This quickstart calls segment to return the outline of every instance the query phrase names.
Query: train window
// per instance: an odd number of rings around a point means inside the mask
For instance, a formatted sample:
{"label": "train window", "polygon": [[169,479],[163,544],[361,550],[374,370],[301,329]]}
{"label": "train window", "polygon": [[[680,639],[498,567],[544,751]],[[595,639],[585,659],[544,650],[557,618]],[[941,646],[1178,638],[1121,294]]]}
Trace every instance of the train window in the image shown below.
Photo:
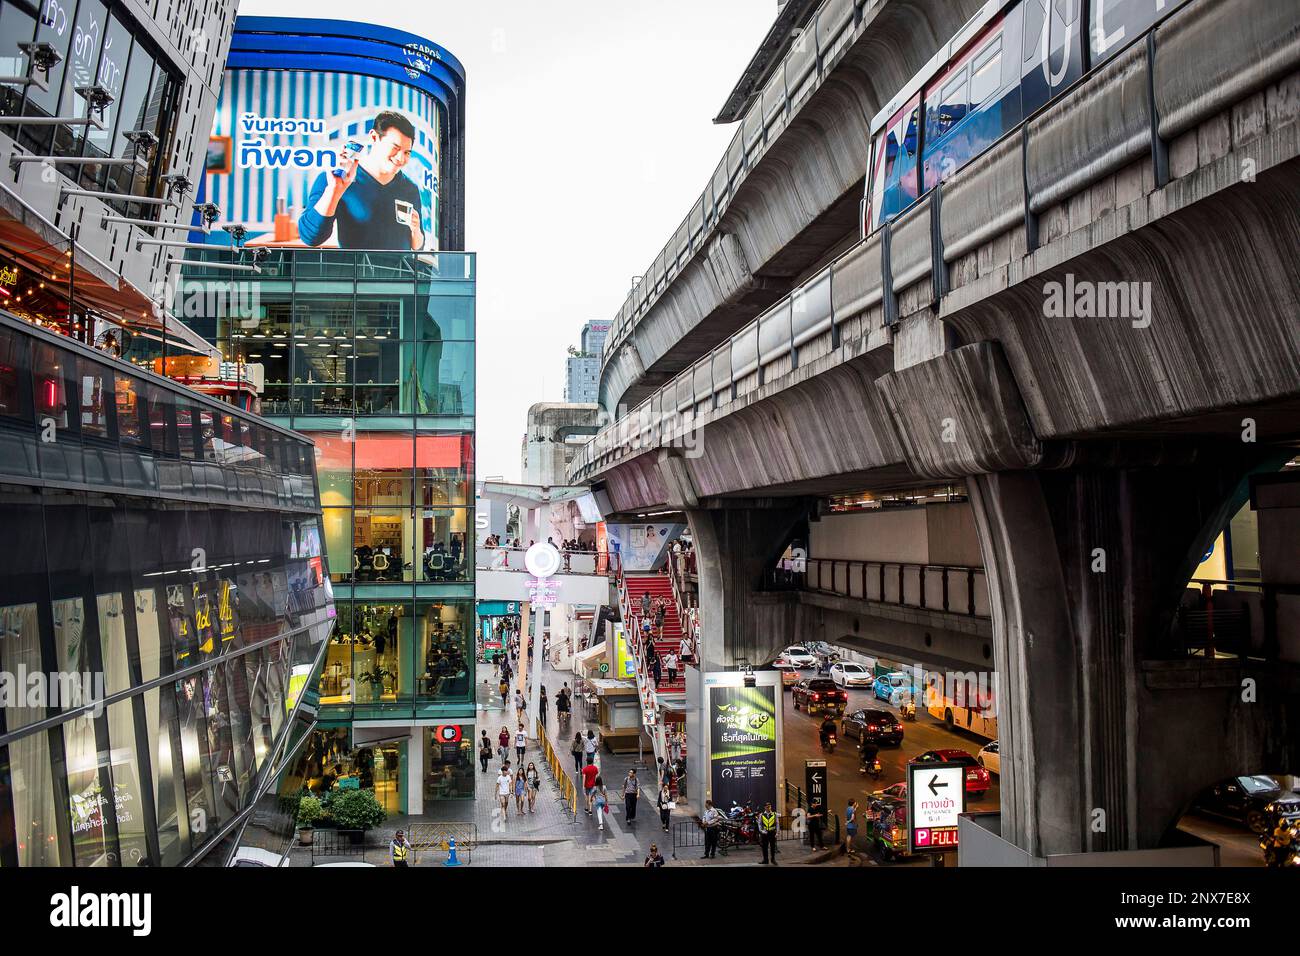
{"label": "train window", "polygon": [[1022,62],[1026,64],[1037,63],[1042,57],[1043,32],[1045,28],[1046,10],[1043,0],[1023,0],[1024,18],[1022,34],[1023,52]]}
{"label": "train window", "polygon": [[990,45],[973,60],[969,97],[971,108],[981,105],[1000,85],[1002,39],[999,35]]}
{"label": "train window", "polygon": [[78,357],[76,361],[79,390],[79,403],[81,414],[81,430],[83,434],[104,437],[108,437],[110,427],[109,422],[111,394],[111,376],[105,367],[87,359]]}
{"label": "train window", "polygon": [[142,422],[143,402],[141,383],[129,376],[118,374],[115,377],[115,391],[119,437],[121,441],[131,444],[140,444],[145,436]]}
{"label": "train window", "polygon": [[964,66],[944,87],[937,109],[937,119],[934,125],[928,132],[931,137],[937,138],[943,135],[965,117],[968,108],[967,85],[967,70]]}
{"label": "train window", "polygon": [[1060,21],[1066,24],[1073,24],[1079,15],[1081,6],[1080,0],[1054,0],[1055,12]]}
{"label": "train window", "polygon": [[871,214],[874,227],[895,216],[918,198],[918,168],[917,155],[920,112],[918,96],[902,108],[877,135],[872,180]]}
{"label": "train window", "polygon": [[27,383],[29,370],[28,339],[11,330],[0,328],[0,417],[31,421],[30,391]]}

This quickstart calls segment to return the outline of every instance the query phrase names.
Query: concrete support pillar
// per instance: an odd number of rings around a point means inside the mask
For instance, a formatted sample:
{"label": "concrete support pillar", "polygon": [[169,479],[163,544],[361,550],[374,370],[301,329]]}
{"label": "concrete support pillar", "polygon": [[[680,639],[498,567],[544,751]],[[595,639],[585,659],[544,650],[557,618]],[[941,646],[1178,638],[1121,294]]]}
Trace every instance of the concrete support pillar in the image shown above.
{"label": "concrete support pillar", "polygon": [[[1244,475],[1251,465],[1246,456],[1219,449],[1210,454],[1183,452],[1167,465],[985,474],[967,481],[989,582],[1002,761],[1001,794],[1002,836],[1034,855],[1156,847],[1195,791],[1213,781],[1233,747],[1226,729],[1219,739],[1170,740],[1169,732],[1189,705],[1184,696],[1151,692],[1165,677],[1150,671],[1181,655],[1170,643],[1170,628],[1187,581],[1211,541],[1244,498]],[[1235,676],[1228,673],[1215,690],[1200,676],[1201,706],[1219,708],[1226,723]],[[1256,742],[1233,741],[1247,767]]]}
{"label": "concrete support pillar", "polygon": [[411,735],[407,743],[407,800],[406,812],[413,817],[424,813],[423,788],[425,774],[423,738],[426,728],[418,726],[411,726]]}

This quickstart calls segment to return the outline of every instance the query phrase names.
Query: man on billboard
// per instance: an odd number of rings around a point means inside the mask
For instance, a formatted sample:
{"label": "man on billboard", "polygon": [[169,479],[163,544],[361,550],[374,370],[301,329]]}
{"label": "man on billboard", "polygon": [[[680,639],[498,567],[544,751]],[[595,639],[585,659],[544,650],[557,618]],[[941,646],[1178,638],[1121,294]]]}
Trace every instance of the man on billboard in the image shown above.
{"label": "man on billboard", "polygon": [[391,110],[377,113],[366,142],[350,142],[343,151],[337,167],[319,174],[311,189],[306,206],[298,222],[299,237],[307,246],[322,246],[337,229],[338,244],[341,249],[391,250],[419,250],[424,248],[423,211],[418,186],[401,171],[410,160],[416,128],[406,116]]}

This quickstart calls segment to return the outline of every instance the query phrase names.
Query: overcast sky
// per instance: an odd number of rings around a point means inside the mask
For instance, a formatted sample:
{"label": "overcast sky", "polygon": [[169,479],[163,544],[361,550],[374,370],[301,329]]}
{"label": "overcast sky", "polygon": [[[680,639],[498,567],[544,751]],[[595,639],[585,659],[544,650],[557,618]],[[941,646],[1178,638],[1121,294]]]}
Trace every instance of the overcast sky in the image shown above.
{"label": "overcast sky", "polygon": [[612,320],[634,277],[646,268],[694,204],[736,129],[711,123],[777,13],[776,0],[429,0],[369,5],[348,0],[242,0],[240,14],[360,19],[406,30],[438,43],[458,57],[467,70],[467,248],[478,253],[477,450],[479,475],[518,479],[526,410],[534,402],[563,400],[565,347],[578,344],[580,327],[587,319]]}

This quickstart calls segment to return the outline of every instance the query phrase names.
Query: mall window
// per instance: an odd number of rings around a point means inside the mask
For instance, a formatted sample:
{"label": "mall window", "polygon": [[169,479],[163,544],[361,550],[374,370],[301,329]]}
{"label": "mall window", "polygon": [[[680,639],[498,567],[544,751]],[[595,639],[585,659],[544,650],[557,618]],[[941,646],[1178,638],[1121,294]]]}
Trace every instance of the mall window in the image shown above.
{"label": "mall window", "polygon": [[428,801],[459,798],[473,798],[475,785],[474,762],[474,724],[450,724],[432,728],[422,728],[425,758],[424,799]]}
{"label": "mall window", "polygon": [[[62,4],[40,0],[38,17],[31,16],[32,5],[9,0],[0,0],[0,36],[5,37],[6,48],[0,58],[0,68],[7,76],[27,73],[27,57],[14,55],[13,44],[34,39],[52,44],[63,58],[50,72],[46,91],[34,85],[27,88],[25,102],[20,88],[6,87],[0,95],[5,115],[84,116],[88,105],[75,89],[97,83],[112,92],[115,101],[104,111],[102,131],[82,126],[17,126],[15,136],[22,147],[37,154],[127,157],[133,148],[124,135],[128,130],[143,129],[155,134],[159,142],[147,164],[95,168],[93,164],[61,166],[60,171],[84,187],[128,194],[156,196],[163,167],[170,152],[180,82],[164,66],[146,31],[134,23],[123,1],[87,0]],[[110,200],[116,211],[138,217],[155,218],[160,207]]]}
{"label": "mall window", "polygon": [[471,637],[474,602],[464,599],[417,603],[417,665],[423,669],[417,680],[416,696],[424,700],[468,700],[472,692],[474,665]]}

